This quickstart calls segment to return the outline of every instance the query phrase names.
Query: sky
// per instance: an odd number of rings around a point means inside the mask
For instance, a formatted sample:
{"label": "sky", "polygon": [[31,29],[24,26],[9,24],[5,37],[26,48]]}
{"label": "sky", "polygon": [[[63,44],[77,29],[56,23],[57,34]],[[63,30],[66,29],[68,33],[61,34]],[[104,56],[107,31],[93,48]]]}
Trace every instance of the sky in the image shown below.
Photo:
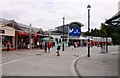
{"label": "sky", "polygon": [[72,22],[79,22],[83,24],[84,26],[80,29],[83,31],[87,31],[88,27],[88,13],[87,6],[89,3],[91,7],[90,12],[90,29],[98,28],[99,30],[101,23],[105,23],[105,20],[110,18],[118,12],[118,3],[120,0],[0,0],[0,18],[2,18],[10,20],[14,20],[19,23],[25,24],[27,25],[32,24],[33,27],[42,28],[43,30],[54,29],[55,27],[62,26],[63,24],[63,19],[61,18],[65,17],[65,24],[68,24]]}

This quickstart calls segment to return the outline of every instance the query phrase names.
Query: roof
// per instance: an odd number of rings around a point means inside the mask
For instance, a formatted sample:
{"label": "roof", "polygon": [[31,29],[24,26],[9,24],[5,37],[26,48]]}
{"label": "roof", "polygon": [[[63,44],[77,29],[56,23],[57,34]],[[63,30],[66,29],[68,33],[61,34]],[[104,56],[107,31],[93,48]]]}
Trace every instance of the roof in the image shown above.
{"label": "roof", "polygon": [[39,32],[39,31],[43,32],[42,28],[40,28],[32,27],[32,28],[35,32]]}
{"label": "roof", "polygon": [[104,22],[115,27],[120,28],[120,11],[117,13],[109,19]]}
{"label": "roof", "polygon": [[117,13],[105,22],[107,22],[107,23],[118,18],[120,18],[120,11]]}
{"label": "roof", "polygon": [[[85,25],[81,24],[83,23],[77,22],[72,22],[69,24],[64,25],[64,33],[66,33],[67,35],[68,31],[68,25],[69,27],[70,28],[80,28]],[[58,26],[60,27],[57,27],[53,30],[58,32],[60,33],[63,33],[63,26]]]}
{"label": "roof", "polygon": [[[14,27],[16,30],[20,30],[25,32],[29,32],[29,25],[23,24],[22,23],[18,23],[13,20],[7,20],[7,19],[0,18],[0,26],[6,26],[9,25],[10,27]],[[32,31],[32,33],[35,33],[40,31],[43,32],[42,28],[31,27],[31,31]],[[10,25],[9,25],[10,24]]]}
{"label": "roof", "polygon": [[81,27],[85,26],[81,23],[79,22],[72,22],[71,24],[70,22],[70,26],[72,24],[76,24],[80,26]]}
{"label": "roof", "polygon": [[0,18],[0,26],[4,26],[2,27],[7,26],[14,27],[15,29],[20,30],[20,29],[17,24],[14,20],[9,20]]}
{"label": "roof", "polygon": [[8,20],[0,18],[0,25],[2,25],[7,22],[8,22]]}

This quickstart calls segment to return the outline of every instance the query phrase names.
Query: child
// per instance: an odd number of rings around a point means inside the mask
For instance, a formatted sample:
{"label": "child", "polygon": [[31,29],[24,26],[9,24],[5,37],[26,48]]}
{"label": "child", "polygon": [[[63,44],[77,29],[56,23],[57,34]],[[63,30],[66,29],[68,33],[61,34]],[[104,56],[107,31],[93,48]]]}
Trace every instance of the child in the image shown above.
{"label": "child", "polygon": [[56,51],[57,56],[60,56],[59,52],[61,45],[60,47],[60,43],[57,47],[57,53]]}

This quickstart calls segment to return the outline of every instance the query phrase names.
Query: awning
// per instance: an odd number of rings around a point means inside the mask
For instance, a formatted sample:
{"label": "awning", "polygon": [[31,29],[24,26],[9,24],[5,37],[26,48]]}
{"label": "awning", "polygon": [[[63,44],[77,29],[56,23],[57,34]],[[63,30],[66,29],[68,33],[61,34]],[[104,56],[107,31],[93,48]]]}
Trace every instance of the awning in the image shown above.
{"label": "awning", "polygon": [[20,32],[19,30],[18,35],[21,36],[29,36],[29,33],[25,32],[20,31],[22,32]]}

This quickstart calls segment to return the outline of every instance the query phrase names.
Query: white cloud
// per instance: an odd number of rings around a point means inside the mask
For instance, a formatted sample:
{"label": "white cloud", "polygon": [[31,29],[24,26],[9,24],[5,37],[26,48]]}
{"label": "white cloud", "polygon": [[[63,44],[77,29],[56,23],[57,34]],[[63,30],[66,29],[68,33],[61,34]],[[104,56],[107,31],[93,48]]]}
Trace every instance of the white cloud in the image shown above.
{"label": "white cloud", "polygon": [[69,23],[75,21],[76,21],[80,22],[84,24],[83,31],[87,30],[87,5],[90,4],[91,6],[91,28],[99,28],[101,23],[105,21],[105,19],[107,19],[114,15],[116,12],[117,14],[118,7],[117,9],[118,1],[120,0],[2,0],[4,1],[0,1],[0,14],[2,11],[2,15],[0,15],[0,17],[8,19],[13,19],[18,22],[29,25],[30,23],[34,26],[43,28],[44,30],[46,29],[50,29],[55,27],[58,26],[62,25],[62,17],[65,17],[65,23]]}

